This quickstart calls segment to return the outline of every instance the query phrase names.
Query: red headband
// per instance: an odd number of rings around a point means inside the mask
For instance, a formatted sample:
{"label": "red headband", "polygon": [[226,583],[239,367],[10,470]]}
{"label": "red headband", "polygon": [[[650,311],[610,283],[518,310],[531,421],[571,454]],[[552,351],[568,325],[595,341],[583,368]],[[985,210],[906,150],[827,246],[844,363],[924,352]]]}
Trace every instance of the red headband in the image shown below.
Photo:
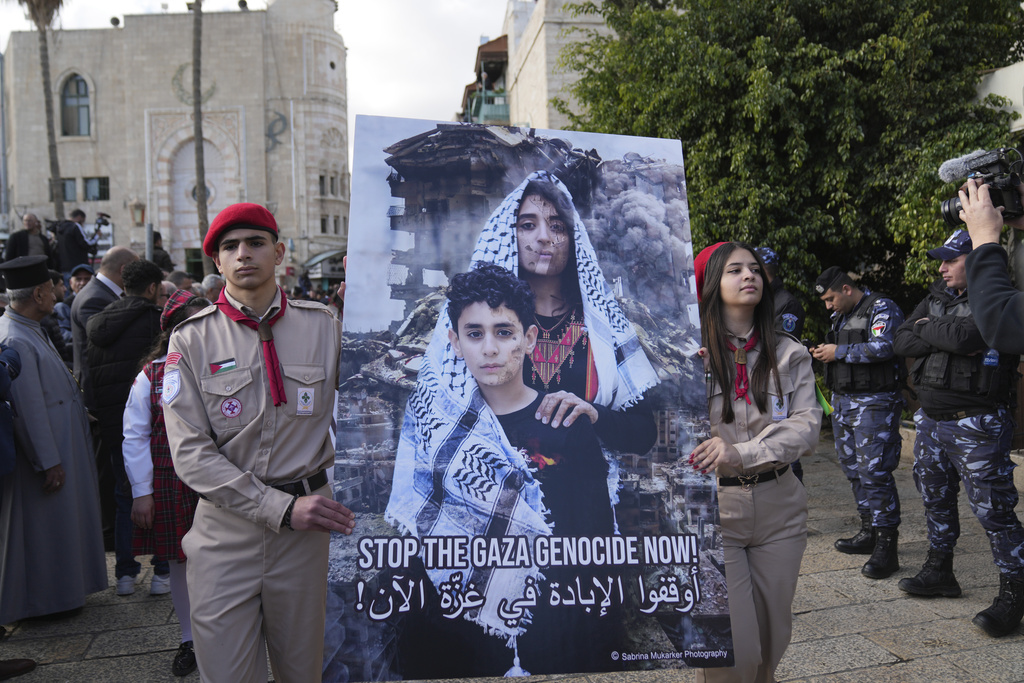
{"label": "red headband", "polygon": [[696,287],[698,302],[702,301],[702,295],[704,284],[705,271],[709,260],[714,251],[728,242],[719,242],[702,249],[694,260]]}

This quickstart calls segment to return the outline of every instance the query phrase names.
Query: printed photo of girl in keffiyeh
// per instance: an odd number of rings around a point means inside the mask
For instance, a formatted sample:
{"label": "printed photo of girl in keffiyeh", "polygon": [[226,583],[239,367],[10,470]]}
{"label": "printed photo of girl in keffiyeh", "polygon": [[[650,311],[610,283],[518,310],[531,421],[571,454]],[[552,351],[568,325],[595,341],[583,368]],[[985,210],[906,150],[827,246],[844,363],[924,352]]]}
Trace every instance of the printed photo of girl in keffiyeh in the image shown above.
{"label": "printed photo of girl in keffiyeh", "polygon": [[[540,425],[569,430],[577,420],[587,420],[605,451],[645,454],[658,437],[653,413],[643,396],[659,379],[602,273],[588,235],[566,187],[552,173],[535,172],[510,193],[489,218],[476,243],[470,269],[493,263],[528,283],[536,299],[532,319],[522,327],[537,326],[536,342],[522,364],[523,383],[542,397],[532,418]],[[444,303],[405,411],[386,519],[402,533],[417,536],[521,536],[530,538],[579,534],[579,529],[561,528],[548,505],[558,493],[544,491],[545,468],[558,468],[558,460],[530,452],[516,435],[508,434],[486,401],[449,335],[453,325]],[[620,626],[613,610],[559,620],[548,605],[548,584],[560,575],[532,566],[467,570],[425,569],[436,589],[456,581],[482,595],[484,603],[456,620],[441,619],[429,610],[405,623],[409,646],[401,647],[404,678],[417,678],[587,671],[588,659],[606,670]],[[606,510],[617,501],[618,469],[607,455],[600,474],[607,478],[607,495],[600,496],[606,509],[593,518],[609,520],[608,528],[586,529],[586,536],[617,533],[613,510]],[[537,585],[543,607],[512,623],[500,614],[499,605],[521,598],[527,585]],[[586,583],[597,577],[594,570],[577,572]],[[452,659],[466,662],[461,671]]]}

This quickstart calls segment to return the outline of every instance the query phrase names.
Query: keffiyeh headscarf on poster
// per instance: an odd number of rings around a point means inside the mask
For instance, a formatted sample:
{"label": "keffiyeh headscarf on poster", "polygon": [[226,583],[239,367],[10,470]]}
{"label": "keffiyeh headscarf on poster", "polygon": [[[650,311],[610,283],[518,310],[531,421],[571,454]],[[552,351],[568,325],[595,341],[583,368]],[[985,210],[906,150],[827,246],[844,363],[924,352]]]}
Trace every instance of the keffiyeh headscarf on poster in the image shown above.
{"label": "keffiyeh headscarf on poster", "polygon": [[[385,518],[403,532],[418,536],[525,536],[529,538],[557,533],[548,517],[539,483],[534,478],[525,457],[509,443],[495,415],[486,404],[464,362],[456,357],[448,337],[450,324],[446,301],[442,306],[418,376],[417,385],[407,404],[396,460],[392,491]],[[586,324],[597,366],[599,386],[596,402],[619,410],[638,402],[646,390],[657,383],[656,373],[644,354],[632,325],[623,315],[601,273],[596,256],[579,215],[574,211],[575,253]],[[528,622],[512,627],[498,615],[498,604],[521,597],[528,577],[539,581],[544,577],[535,566],[520,568],[474,569],[462,571],[464,589],[471,583],[484,598],[484,606],[465,615],[491,633],[506,636],[520,635]],[[471,266],[490,261],[519,274],[515,222],[524,189],[532,180],[547,180],[572,199],[564,185],[547,171],[532,174],[492,213],[477,242]],[[452,580],[452,575],[460,570],[426,569],[435,587]]]}
{"label": "keffiyeh headscarf on poster", "polygon": [[[583,305],[584,319],[593,352],[598,375],[598,392],[594,402],[620,411],[640,401],[645,391],[658,383],[657,374],[644,353],[634,329],[621,310],[600,269],[596,255],[583,222],[574,208],[572,217],[576,265]],[[515,190],[509,194],[487,222],[475,247],[470,269],[482,262],[495,263],[519,275],[519,259],[516,231],[517,212],[526,188],[532,181],[545,181],[554,185],[574,206],[571,195],[565,185],[550,172],[534,172]],[[468,376],[463,365],[463,374]]]}

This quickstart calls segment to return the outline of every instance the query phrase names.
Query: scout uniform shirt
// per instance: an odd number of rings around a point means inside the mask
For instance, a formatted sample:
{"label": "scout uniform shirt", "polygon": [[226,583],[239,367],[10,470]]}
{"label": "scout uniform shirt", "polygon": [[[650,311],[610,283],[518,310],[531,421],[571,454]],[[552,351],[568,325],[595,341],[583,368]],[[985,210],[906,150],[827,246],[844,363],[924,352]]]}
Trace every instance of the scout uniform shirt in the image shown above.
{"label": "scout uniform shirt", "polygon": [[[732,423],[724,423],[721,419],[724,396],[718,381],[708,384],[710,403],[709,408],[712,436],[718,436],[735,447],[741,456],[742,468],[738,470],[729,466],[719,467],[718,477],[732,477],[770,471],[812,453],[818,442],[821,419],[821,409],[817,402],[814,391],[815,384],[810,355],[804,347],[787,336],[780,335],[776,349],[778,367],[783,395],[779,397],[774,376],[768,378],[768,410],[762,414],[750,393],[750,405],[743,399],[735,400],[735,390],[730,386],[727,398],[732,401],[735,417]],[[761,350],[761,342],[747,353],[747,365],[752,373]],[[731,338],[732,343],[743,345],[737,338]]]}
{"label": "scout uniform shirt", "polygon": [[[274,407],[259,332],[229,318],[214,304],[179,325],[171,336],[163,388],[166,425],[176,472],[184,482],[215,505],[221,506],[277,532],[292,496],[270,486],[295,482],[316,474],[333,463],[335,448],[328,435],[333,411],[341,343],[341,324],[323,305],[314,302],[289,301],[284,314],[271,329],[282,372],[286,402]],[[224,292],[228,303],[257,321],[258,315]],[[263,316],[269,319],[280,309],[280,297]]]}

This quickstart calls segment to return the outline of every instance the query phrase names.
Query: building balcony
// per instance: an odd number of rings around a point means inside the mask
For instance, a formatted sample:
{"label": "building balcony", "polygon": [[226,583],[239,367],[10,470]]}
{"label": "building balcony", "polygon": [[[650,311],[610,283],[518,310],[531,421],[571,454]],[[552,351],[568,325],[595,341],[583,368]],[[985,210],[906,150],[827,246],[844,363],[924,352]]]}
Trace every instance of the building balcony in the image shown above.
{"label": "building balcony", "polygon": [[474,123],[509,125],[509,106],[506,92],[483,91],[482,93],[474,93],[471,97],[470,120]]}

